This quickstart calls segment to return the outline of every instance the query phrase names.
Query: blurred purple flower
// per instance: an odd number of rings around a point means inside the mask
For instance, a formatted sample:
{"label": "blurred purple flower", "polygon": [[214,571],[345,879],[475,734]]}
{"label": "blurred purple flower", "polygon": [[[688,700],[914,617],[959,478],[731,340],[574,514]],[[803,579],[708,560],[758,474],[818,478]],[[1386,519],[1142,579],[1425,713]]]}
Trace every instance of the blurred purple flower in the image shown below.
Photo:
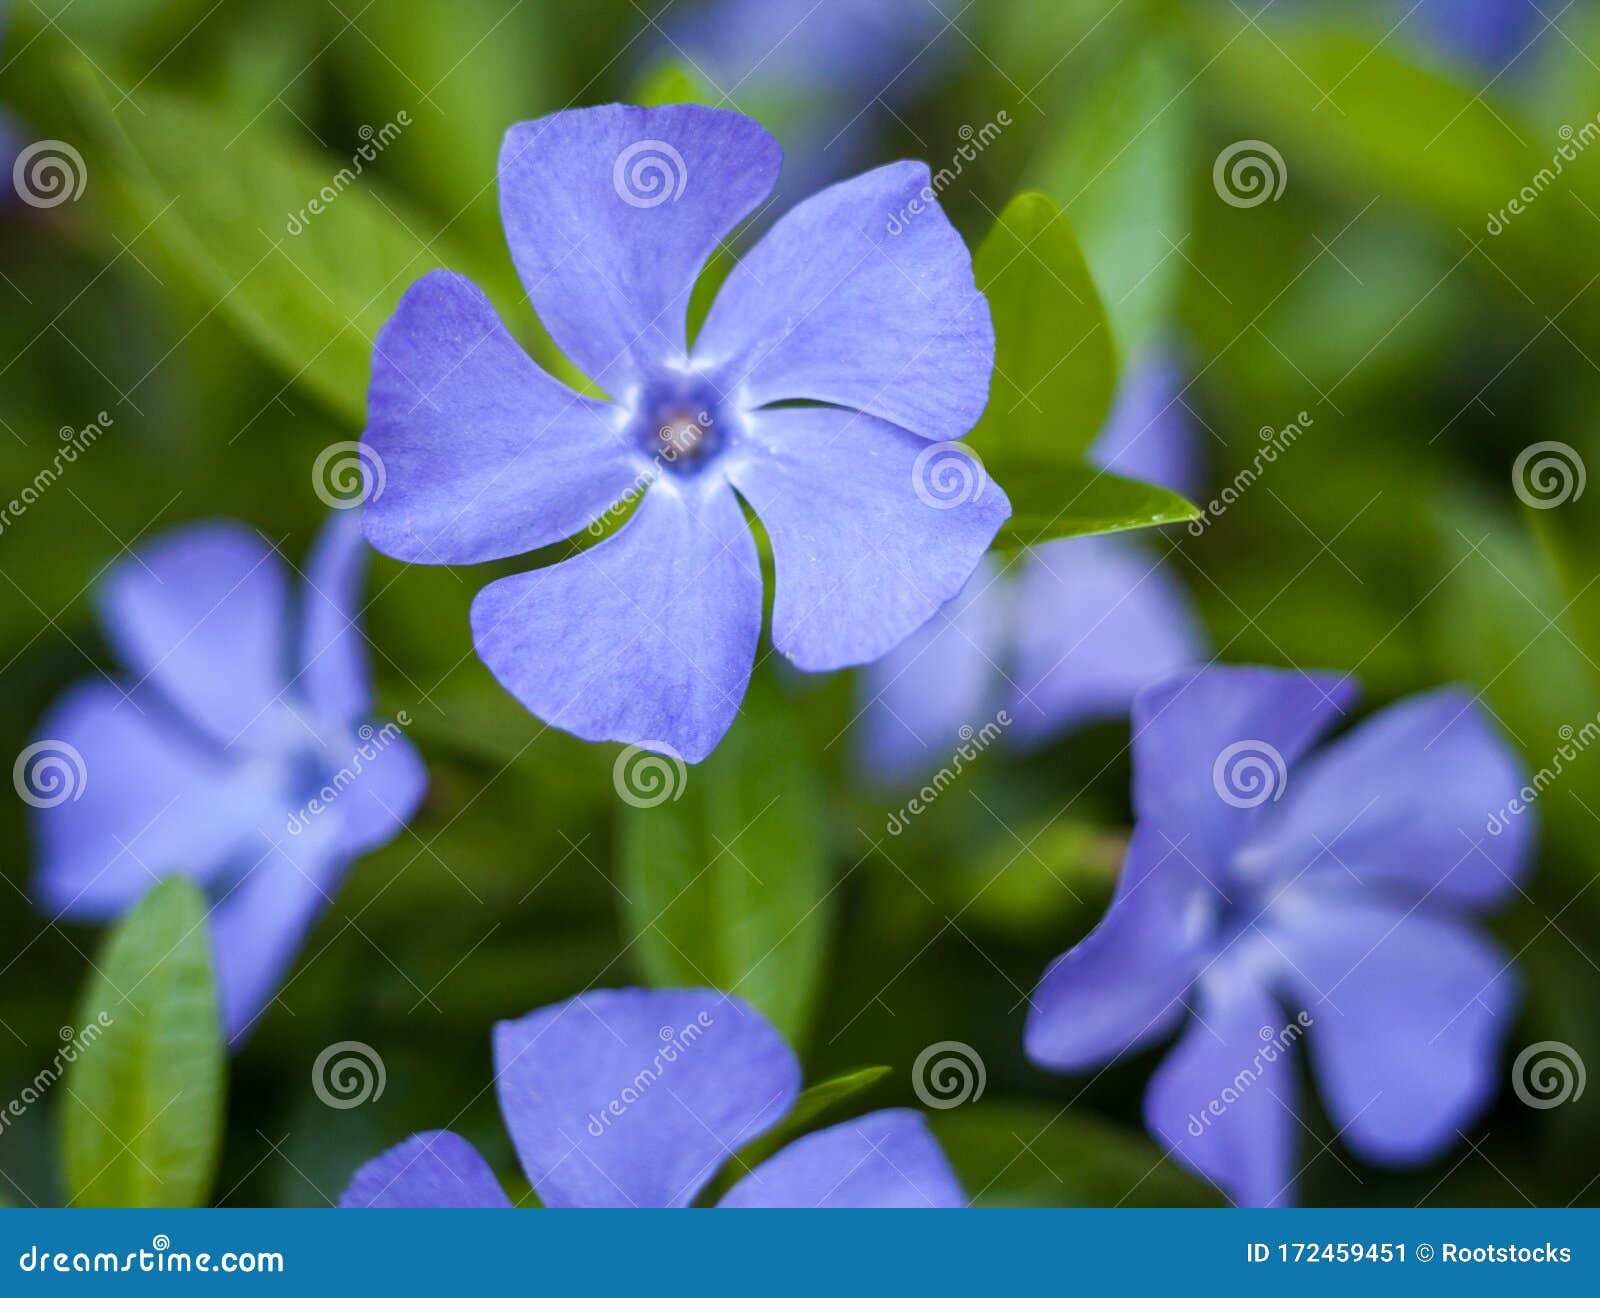
{"label": "blurred purple flower", "polygon": [[925,504],[929,458],[969,430],[985,406],[993,358],[992,326],[964,243],[935,205],[890,236],[887,223],[930,183],[925,165],[898,162],[827,189],[788,212],[729,274],[691,351],[685,334],[688,297],[705,259],[773,188],[782,156],[774,139],[749,118],[696,106],[644,109],[617,105],[554,114],[510,129],[500,159],[501,208],[512,256],[539,318],[562,351],[616,401],[580,396],[540,370],[514,341],[481,291],[461,276],[435,271],[410,288],[376,342],[365,445],[386,466],[387,488],[366,507],[366,535],[379,550],[412,563],[465,564],[528,553],[621,513],[619,501],[644,496],[618,534],[562,563],[494,581],[474,599],[471,627],[479,654],[504,686],[536,715],[585,739],[641,743],[697,762],[713,749],[736,715],[751,672],[762,619],[761,567],[740,498],[761,518],[776,566],[773,645],[804,671],[828,671],[873,660],[894,647],[963,587],[1010,509],[993,485],[956,509]]}
{"label": "blurred purple flower", "polygon": [[[1203,636],[1181,585],[1141,546],[1123,537],[1099,536],[1052,541],[1033,548],[1009,570],[990,555],[959,594],[916,634],[862,674],[863,764],[872,775],[890,781],[908,778],[942,759],[1005,711],[1011,740],[1036,745],[1091,721],[1125,716],[1136,690],[1202,658]],[[1192,494],[1201,479],[1200,448],[1181,396],[1184,384],[1180,367],[1170,356],[1154,355],[1130,368],[1091,459],[1110,471]]]}
{"label": "blurred purple flower", "polygon": [[1026,1033],[1026,1053],[1040,1065],[1065,1071],[1101,1067],[1193,1020],[1157,1070],[1145,1096],[1146,1125],[1175,1156],[1245,1206],[1282,1205],[1293,1199],[1299,1105],[1294,1044],[1309,1026],[1311,1070],[1342,1139],[1364,1157],[1382,1164],[1412,1164],[1439,1154],[1489,1104],[1498,1083],[1497,1057],[1517,1003],[1517,979],[1499,950],[1477,932],[1473,917],[1515,891],[1532,852],[1531,814],[1486,837],[1484,826],[1524,783],[1517,763],[1469,694],[1445,688],[1398,702],[1308,757],[1317,739],[1341,718],[1356,689],[1339,675],[1212,666],[1143,690],[1134,704],[1134,799],[1137,822],[1114,899],[1097,929],[1048,968],[1035,994]]}
{"label": "blurred purple flower", "polygon": [[77,764],[72,788],[33,800],[40,858],[34,886],[39,905],[61,917],[102,922],[121,914],[161,877],[179,872],[205,887],[213,899],[211,933],[225,1033],[237,1045],[275,993],[316,913],[331,900],[352,860],[392,839],[414,813],[426,785],[420,759],[393,721],[377,732],[365,723],[374,703],[359,616],[365,549],[354,513],[331,516],[314,549],[297,599],[292,598],[283,562],[255,531],[228,521],[200,523],[170,533],[117,563],[102,591],[102,621],[134,683],[89,680],[66,692],[39,723],[39,756]]}
{"label": "blurred purple flower", "polygon": [[[756,1010],[739,999],[712,990],[595,990],[495,1027],[492,1053],[501,1110],[527,1179],[546,1207],[687,1207],[736,1151],[776,1126],[792,1108],[800,1090],[800,1067],[790,1047]],[[803,1136],[750,1170],[719,1202],[723,1207],[963,1207],[967,1202],[952,1170],[919,1113],[886,1109]],[[359,1168],[341,1199],[341,1207],[428,1208],[513,1206],[485,1161],[470,1143],[447,1130],[418,1134]]]}
{"label": "blurred purple flower", "polygon": [[[13,174],[17,159],[25,145],[25,138],[14,116],[0,105],[0,209],[12,206],[18,202],[18,193]],[[0,0],[0,54],[4,51],[10,7],[8,0]]]}
{"label": "blurred purple flower", "polygon": [[[1546,13],[1536,0],[1394,0],[1397,16],[1420,32],[1432,47],[1468,61],[1489,72],[1517,64],[1539,41],[1548,26]],[[1557,16],[1556,6],[1548,10],[1549,19]]]}
{"label": "blurred purple flower", "polygon": [[682,58],[733,106],[759,117],[799,161],[798,172],[784,176],[783,191],[814,187],[841,175],[867,155],[871,133],[884,125],[884,117],[910,103],[967,46],[952,23],[947,0],[740,0],[706,0],[669,27],[660,53]]}

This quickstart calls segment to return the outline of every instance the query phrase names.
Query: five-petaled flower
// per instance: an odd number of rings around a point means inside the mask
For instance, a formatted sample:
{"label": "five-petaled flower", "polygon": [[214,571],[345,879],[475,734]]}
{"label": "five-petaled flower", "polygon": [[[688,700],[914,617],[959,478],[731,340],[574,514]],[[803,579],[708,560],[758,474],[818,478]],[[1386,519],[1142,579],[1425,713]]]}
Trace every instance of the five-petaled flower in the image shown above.
{"label": "five-petaled flower", "polygon": [[1098,928],[1047,970],[1034,996],[1025,1046],[1034,1062],[1064,1071],[1097,1067],[1151,1042],[1193,1017],[1150,1083],[1145,1100],[1146,1125],[1181,1160],[1244,1205],[1282,1205],[1293,1197],[1298,1127],[1296,1025],[1307,1027],[1311,1070],[1337,1130],[1358,1153],[1380,1164],[1409,1164],[1437,1155],[1479,1114],[1497,1090],[1497,1056],[1518,1000],[1509,961],[1475,929],[1472,916],[1516,890],[1532,849],[1532,817],[1518,818],[1497,838],[1481,827],[1524,783],[1516,762],[1470,696],[1448,687],[1395,703],[1312,756],[1302,758],[1352,701],[1355,689],[1341,676],[1217,666],[1166,680],[1140,693],[1134,704],[1134,797],[1137,822],[1113,902]]}
{"label": "five-petaled flower", "polygon": [[775,140],[748,117],[692,105],[648,109],[616,105],[554,114],[510,129],[499,160],[500,205],[512,259],[550,338],[612,401],[577,394],[532,363],[477,287],[455,273],[432,272],[409,290],[376,343],[365,442],[386,466],[387,488],[366,507],[366,536],[378,550],[412,563],[463,564],[517,556],[572,536],[642,490],[636,509],[615,535],[565,561],[495,581],[478,593],[470,613],[475,647],[491,671],[532,713],[583,738],[663,746],[695,762],[713,749],[736,715],[753,667],[764,609],[760,561],[740,500],[756,513],[770,542],[775,572],[772,643],[802,670],[829,671],[874,660],[901,642],[963,587],[1010,510],[993,482],[955,509],[929,508],[916,492],[919,452],[967,433],[984,408],[993,364],[993,329],[964,244],[935,203],[891,236],[889,218],[930,185],[926,166],[894,163],[829,188],[794,207],[732,268],[691,347],[687,321],[690,292],[708,258],[772,191],[782,158]]}
{"label": "five-petaled flower", "polygon": [[34,886],[38,903],[58,916],[104,921],[122,913],[162,876],[184,873],[212,896],[211,933],[224,1031],[237,1045],[278,989],[308,928],[355,858],[391,840],[413,815],[426,785],[420,758],[392,721],[377,732],[365,724],[374,703],[359,612],[366,548],[355,513],[331,516],[312,553],[296,599],[279,556],[255,531],[233,522],[196,523],[171,533],[123,559],[109,574],[102,595],[102,622],[133,683],[94,679],[74,687],[42,718],[38,741],[81,754],[84,776],[78,796],[34,812],[41,858]]}
{"label": "five-petaled flower", "polygon": [[[777,1126],[793,1108],[800,1091],[799,1063],[785,1041],[757,1011],[739,998],[708,990],[624,990],[592,991],[495,1027],[493,1045],[496,1085],[502,1112],[525,1175],[546,1207],[690,1207],[740,1149]],[[967,1202],[952,1170],[919,1113],[886,1109],[802,1136],[747,1170],[718,1201],[723,1207],[961,1207]],[[472,1144],[447,1130],[418,1134],[359,1168],[341,1199],[343,1207],[432,1208],[513,1206],[490,1168]]]}
{"label": "five-petaled flower", "polygon": [[[1068,538],[1035,546],[1007,565],[988,555],[959,595],[913,636],[862,673],[862,763],[871,775],[891,782],[912,775],[948,756],[969,735],[1004,711],[1009,721],[1006,741],[1034,747],[1088,722],[1126,717],[1137,690],[1201,659],[1203,638],[1184,589],[1145,548],[1122,536]],[[1181,370],[1173,357],[1160,353],[1144,357],[1129,370],[1091,458],[1104,469],[1190,495],[1199,485],[1201,452],[1182,395]]]}

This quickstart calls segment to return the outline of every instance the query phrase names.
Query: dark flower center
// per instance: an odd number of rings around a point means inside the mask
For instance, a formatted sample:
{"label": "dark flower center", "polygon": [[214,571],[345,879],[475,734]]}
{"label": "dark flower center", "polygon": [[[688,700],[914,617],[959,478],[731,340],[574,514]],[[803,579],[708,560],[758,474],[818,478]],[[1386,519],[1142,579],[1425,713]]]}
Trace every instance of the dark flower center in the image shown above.
{"label": "dark flower center", "polygon": [[683,409],[669,412],[657,430],[656,455],[669,463],[697,459],[707,453],[712,420],[708,411],[693,412]]}
{"label": "dark flower center", "polygon": [[731,433],[721,396],[710,384],[691,376],[675,376],[650,386],[635,403],[632,424],[633,434],[646,455],[664,472],[691,473],[704,466],[727,442]]}

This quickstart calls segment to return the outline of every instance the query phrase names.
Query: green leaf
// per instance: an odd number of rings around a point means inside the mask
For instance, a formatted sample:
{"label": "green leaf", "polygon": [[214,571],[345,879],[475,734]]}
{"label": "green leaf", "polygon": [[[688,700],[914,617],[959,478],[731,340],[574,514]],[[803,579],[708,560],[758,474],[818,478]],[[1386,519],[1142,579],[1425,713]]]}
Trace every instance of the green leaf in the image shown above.
{"label": "green leaf", "polygon": [[88,1207],[193,1207],[208,1199],[220,1147],[225,1069],[225,1055],[209,951],[204,899],[193,883],[174,877],[157,884],[112,933],[80,1000],[77,1054],[67,1070],[64,1115],[66,1165],[72,1205]]}
{"label": "green leaf", "polygon": [[1002,449],[1049,459],[1080,456],[1100,432],[1110,407],[1117,373],[1113,344],[1101,300],[1072,230],[1055,202],[1041,193],[1024,193],[1011,200],[981,245],[973,263],[978,286],[989,298],[995,333],[995,367],[988,407],[967,440],[980,455]]}
{"label": "green leaf", "polygon": [[857,1100],[892,1072],[889,1066],[870,1066],[843,1073],[806,1088],[798,1097],[792,1110],[774,1129],[741,1148],[723,1168],[702,1196],[703,1201],[715,1203],[740,1178],[794,1140],[818,1128],[822,1117],[848,1103]]}
{"label": "green leaf", "polygon": [[1220,1195],[1175,1167],[1171,1158],[1150,1141],[1113,1124],[1043,1104],[988,1102],[930,1114],[928,1119],[976,1207],[1191,1206],[1220,1205]]}
{"label": "green leaf", "polygon": [[[1508,119],[1508,106],[1483,93],[1483,86],[1405,62],[1398,42],[1378,43],[1342,32],[1226,17],[1205,28],[1204,44],[1215,53],[1197,87],[1217,97],[1233,121],[1273,146],[1286,162],[1288,187],[1312,182],[1332,187],[1358,206],[1381,194],[1399,196],[1428,211],[1466,241],[1482,240],[1493,280],[1508,273],[1519,289],[1563,310],[1571,304],[1572,284],[1584,282],[1600,269],[1600,256],[1588,211],[1600,203],[1600,182],[1570,143],[1566,159],[1556,155],[1564,142]],[[1257,213],[1244,210],[1237,218],[1246,222]]]}
{"label": "green leaf", "polygon": [[1012,550],[1059,538],[1112,532],[1191,521],[1200,518],[1200,511],[1183,497],[1161,487],[1113,474],[1084,463],[1060,464],[1035,458],[993,456],[985,462],[986,473],[1006,491],[1014,511],[995,539],[994,549]]}
{"label": "green leaf", "polygon": [[[829,873],[823,836],[824,808],[803,739],[790,718],[774,703],[752,698],[731,733],[703,764],[688,768],[670,758],[625,749],[615,770],[618,791],[637,789],[659,805],[623,806],[620,819],[621,913],[649,983],[658,986],[711,985],[753,1003],[794,1045],[804,1041],[815,1011],[831,914]],[[650,785],[648,770],[665,775],[666,785]]]}
{"label": "green leaf", "polygon": [[1072,224],[1104,295],[1115,341],[1130,353],[1170,324],[1188,265],[1177,249],[1192,228],[1187,180],[1194,163],[1193,114],[1183,110],[1182,97],[1188,76],[1179,59],[1168,49],[1145,38],[1083,91],[1063,131],[1050,133],[1052,141],[1030,173],[1032,182],[1058,202]]}
{"label": "green leaf", "polygon": [[275,132],[265,121],[245,126],[200,103],[141,87],[137,105],[117,107],[96,74],[82,73],[84,115],[104,146],[124,157],[133,175],[133,194],[150,231],[216,305],[288,378],[305,386],[356,427],[363,423],[373,339],[409,285],[430,270],[447,265],[488,285],[494,279],[464,251],[451,246],[438,221],[424,218],[377,182],[360,150],[377,157],[380,145],[404,137],[401,116],[374,126],[371,140],[353,137],[345,154],[321,154]]}
{"label": "green leaf", "polygon": [[693,103],[716,106],[725,98],[688,61],[669,58],[650,65],[638,79],[629,97],[629,102],[648,107],[685,103]]}

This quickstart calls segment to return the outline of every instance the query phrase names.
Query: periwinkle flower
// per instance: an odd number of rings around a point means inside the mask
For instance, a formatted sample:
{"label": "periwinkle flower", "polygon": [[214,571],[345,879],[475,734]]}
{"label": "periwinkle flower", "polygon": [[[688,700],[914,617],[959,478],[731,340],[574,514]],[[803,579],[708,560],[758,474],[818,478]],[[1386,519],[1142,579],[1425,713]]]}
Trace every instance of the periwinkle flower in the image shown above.
{"label": "periwinkle flower", "polygon": [[538,368],[508,333],[481,291],[459,275],[435,271],[410,288],[376,342],[365,445],[386,465],[387,488],[366,507],[366,536],[379,550],[410,563],[461,564],[510,557],[568,538],[644,492],[617,533],[561,563],[496,580],[477,594],[470,617],[477,651],[501,683],[536,715],[583,738],[663,746],[694,762],[709,754],[733,720],[750,677],[762,620],[761,564],[740,500],[761,520],[777,571],[771,635],[776,649],[805,671],[828,671],[869,661],[893,648],[963,586],[1010,509],[992,483],[961,508],[931,508],[917,491],[929,448],[967,433],[985,406],[993,360],[993,329],[964,244],[937,206],[922,201],[928,168],[897,162],[826,189],[787,212],[731,271],[692,347],[687,335],[687,299],[705,260],[773,188],[782,153],[768,132],[742,115],[690,105],[651,109],[615,105],[554,114],[510,129],[498,164],[502,214],[513,260],[541,321],[559,348],[614,400],[580,396]]}
{"label": "periwinkle flower", "polygon": [[[875,777],[893,782],[946,758],[965,738],[1006,716],[1004,742],[1035,746],[1089,722],[1125,716],[1138,689],[1202,658],[1203,637],[1184,590],[1156,557],[1137,543],[1113,535],[1047,541],[1008,564],[986,557],[963,590],[912,637],[862,673],[863,766]],[[1131,366],[1090,458],[1108,470],[1192,494],[1200,479],[1200,446],[1182,397],[1183,373],[1174,356],[1156,351]]]}
{"label": "periwinkle flower", "polygon": [[1048,968],[1034,996],[1026,1032],[1026,1053],[1040,1065],[1063,1070],[1096,1068],[1184,1027],[1145,1093],[1145,1123],[1175,1156],[1245,1206],[1285,1205],[1297,1178],[1299,1040],[1303,1033],[1322,1100],[1343,1140],[1371,1162],[1404,1166],[1436,1156],[1483,1110],[1497,1089],[1497,1056],[1517,1003],[1516,977],[1497,947],[1477,931],[1474,917],[1515,891],[1530,858],[1532,815],[1514,818],[1498,836],[1483,828],[1523,785],[1518,765],[1470,695],[1449,687],[1397,702],[1312,754],[1317,739],[1338,721],[1356,691],[1342,676],[1211,666],[1143,690],[1134,704],[1134,799],[1137,821],[1113,901],[1097,929]]}
{"label": "periwinkle flower", "polygon": [[[493,1054],[499,1105],[525,1175],[545,1207],[685,1207],[691,1205],[736,1151],[775,1127],[793,1107],[801,1087],[798,1061],[779,1033],[747,1002],[715,991],[622,989],[589,992],[494,1027]],[[967,1202],[952,1170],[919,1113],[886,1109],[799,1137],[748,1171],[718,1201],[722,1207],[962,1207]],[[447,1130],[415,1135],[359,1168],[341,1199],[341,1207],[426,1208],[513,1206],[488,1165],[471,1143]]]}
{"label": "periwinkle flower", "polygon": [[1396,21],[1416,23],[1430,46],[1490,71],[1515,66],[1534,51],[1551,22],[1559,17],[1564,4],[1542,7],[1538,0],[1395,0]]}
{"label": "periwinkle flower", "polygon": [[225,1033],[236,1045],[276,993],[308,929],[356,858],[393,838],[412,816],[425,789],[425,771],[397,722],[369,726],[373,696],[359,613],[366,550],[355,513],[332,515],[314,548],[296,593],[277,553],[254,530],[230,521],[203,522],[175,530],[122,559],[109,573],[101,593],[103,627],[133,680],[91,679],[69,690],[41,720],[35,747],[41,759],[70,763],[56,775],[73,783],[34,800],[39,859],[34,888],[38,904],[58,917],[101,922],[118,916],[164,875],[188,875],[211,896],[210,929]]}

